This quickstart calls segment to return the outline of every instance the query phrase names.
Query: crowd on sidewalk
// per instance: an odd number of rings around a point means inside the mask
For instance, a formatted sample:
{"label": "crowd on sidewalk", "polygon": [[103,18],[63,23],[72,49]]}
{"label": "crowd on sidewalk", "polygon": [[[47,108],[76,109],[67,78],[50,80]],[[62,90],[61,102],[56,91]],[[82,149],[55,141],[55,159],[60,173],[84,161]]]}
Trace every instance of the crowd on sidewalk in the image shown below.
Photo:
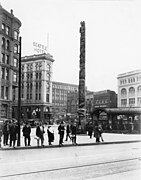
{"label": "crowd on sidewalk", "polygon": [[[18,127],[16,122],[12,120],[10,121],[5,121],[2,128],[1,127],[0,136],[0,148],[1,146],[1,142],[4,142],[3,143],[3,146],[7,146],[15,148],[18,136]],[[71,141],[73,145],[77,145],[77,135],[78,127],[76,121],[75,121],[72,123],[61,121],[57,128],[58,132],[59,140],[59,146],[63,146],[64,140],[66,141],[70,140]],[[91,139],[94,133],[94,135],[96,142],[104,141],[102,135],[103,131],[101,126],[97,123],[96,122],[94,126],[92,125],[94,124],[90,123],[88,129],[88,135]],[[45,130],[44,125],[42,122],[38,122],[36,125],[36,129],[34,139],[36,139],[37,143],[37,147],[43,147],[44,145],[44,138]],[[22,128],[22,133],[24,141],[24,145],[27,146],[31,146],[31,127],[29,123],[27,121]],[[48,143],[49,147],[53,143],[55,139],[54,130],[50,124],[49,126],[48,124],[46,132],[47,130]],[[2,141],[2,139],[3,137],[3,141]]]}

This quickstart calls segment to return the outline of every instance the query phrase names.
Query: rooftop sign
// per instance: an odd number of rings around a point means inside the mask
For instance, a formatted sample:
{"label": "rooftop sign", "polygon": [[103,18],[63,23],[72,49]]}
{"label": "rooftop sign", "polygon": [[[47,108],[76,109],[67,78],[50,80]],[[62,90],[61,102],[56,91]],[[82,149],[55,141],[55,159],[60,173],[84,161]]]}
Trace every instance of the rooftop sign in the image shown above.
{"label": "rooftop sign", "polygon": [[43,53],[47,53],[47,46],[40,44],[39,44],[35,42],[33,42],[34,51],[41,54]]}

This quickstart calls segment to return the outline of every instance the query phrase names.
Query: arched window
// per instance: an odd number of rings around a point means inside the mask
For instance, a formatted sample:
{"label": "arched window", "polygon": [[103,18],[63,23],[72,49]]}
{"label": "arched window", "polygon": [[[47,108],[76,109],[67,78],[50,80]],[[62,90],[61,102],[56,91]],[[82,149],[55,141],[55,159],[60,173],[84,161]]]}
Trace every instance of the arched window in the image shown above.
{"label": "arched window", "polygon": [[137,87],[137,94],[140,95],[141,95],[141,85]]}
{"label": "arched window", "polygon": [[130,98],[131,96],[135,96],[135,88],[134,87],[130,87],[129,90],[129,94]]}
{"label": "arched window", "polygon": [[121,96],[124,97],[127,95],[127,91],[124,87],[122,90],[121,88]]}

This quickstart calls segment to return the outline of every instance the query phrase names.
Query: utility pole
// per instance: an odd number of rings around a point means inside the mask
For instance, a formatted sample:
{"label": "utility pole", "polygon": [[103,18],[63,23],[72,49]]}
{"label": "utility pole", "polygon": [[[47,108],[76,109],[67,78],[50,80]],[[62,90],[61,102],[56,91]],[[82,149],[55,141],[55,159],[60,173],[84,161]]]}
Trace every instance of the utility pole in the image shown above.
{"label": "utility pole", "polygon": [[20,130],[21,116],[21,37],[19,37],[19,75],[18,90],[18,137],[17,146],[20,146]]}
{"label": "utility pole", "polygon": [[86,95],[85,88],[85,22],[83,21],[79,24],[81,24],[80,31],[80,62],[79,79],[79,107],[78,111],[79,119],[79,124],[81,131],[81,132],[85,132],[86,116],[86,104],[85,99]]}

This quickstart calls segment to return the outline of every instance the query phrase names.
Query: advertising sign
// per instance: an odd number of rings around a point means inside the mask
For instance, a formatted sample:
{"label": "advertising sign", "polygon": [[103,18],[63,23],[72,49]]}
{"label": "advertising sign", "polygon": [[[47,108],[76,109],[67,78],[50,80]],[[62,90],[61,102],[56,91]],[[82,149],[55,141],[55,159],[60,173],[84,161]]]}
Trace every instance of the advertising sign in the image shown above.
{"label": "advertising sign", "polygon": [[34,42],[33,43],[34,51],[37,53],[42,54],[43,53],[47,53],[47,46]]}

